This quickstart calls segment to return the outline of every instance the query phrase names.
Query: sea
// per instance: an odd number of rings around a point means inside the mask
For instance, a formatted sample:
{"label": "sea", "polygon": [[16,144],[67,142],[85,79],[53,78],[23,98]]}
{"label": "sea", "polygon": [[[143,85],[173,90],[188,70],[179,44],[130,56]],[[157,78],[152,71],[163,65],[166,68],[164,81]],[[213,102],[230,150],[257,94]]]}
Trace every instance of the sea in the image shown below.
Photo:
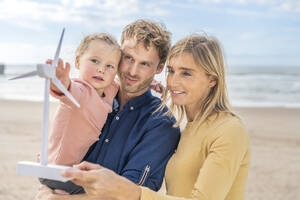
{"label": "sea", "polygon": [[[233,106],[244,107],[277,107],[300,108],[300,67],[278,66],[236,66],[234,67],[228,67],[226,80],[227,78],[228,95]],[[11,100],[43,101],[44,81],[45,80],[38,77],[34,77],[10,81],[7,79],[21,74],[35,70],[35,65],[6,65],[4,74],[0,75],[0,86],[1,90],[0,95],[0,99]],[[156,78],[156,79],[165,83],[165,75],[163,74]],[[77,73],[74,69],[71,72],[71,77],[76,77]],[[50,97],[50,101],[54,101],[56,100]]]}

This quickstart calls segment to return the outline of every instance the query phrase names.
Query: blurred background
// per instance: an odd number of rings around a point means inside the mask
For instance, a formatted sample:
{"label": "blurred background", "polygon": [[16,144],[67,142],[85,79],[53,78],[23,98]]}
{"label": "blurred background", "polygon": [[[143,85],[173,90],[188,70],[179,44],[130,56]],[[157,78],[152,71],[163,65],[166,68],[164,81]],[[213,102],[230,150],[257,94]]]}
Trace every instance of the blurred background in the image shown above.
{"label": "blurred background", "polygon": [[[74,52],[81,39],[88,34],[96,32],[109,32],[119,40],[123,26],[137,19],[145,18],[164,23],[168,30],[172,32],[172,44],[191,33],[204,33],[217,37],[223,46],[227,63],[229,94],[234,106],[273,106],[300,107],[300,0],[294,0],[155,0],[151,1],[135,0],[122,1],[117,0],[0,0],[0,62],[6,65],[4,75],[0,76],[1,90],[0,99],[16,99],[41,100],[43,87],[39,84],[39,78],[6,83],[7,77],[31,70],[35,63],[42,63],[47,59],[53,57],[62,28],[67,27],[61,53],[61,58],[74,64]],[[158,79],[164,83],[164,72]],[[76,71],[73,67],[72,73],[76,77]]]}

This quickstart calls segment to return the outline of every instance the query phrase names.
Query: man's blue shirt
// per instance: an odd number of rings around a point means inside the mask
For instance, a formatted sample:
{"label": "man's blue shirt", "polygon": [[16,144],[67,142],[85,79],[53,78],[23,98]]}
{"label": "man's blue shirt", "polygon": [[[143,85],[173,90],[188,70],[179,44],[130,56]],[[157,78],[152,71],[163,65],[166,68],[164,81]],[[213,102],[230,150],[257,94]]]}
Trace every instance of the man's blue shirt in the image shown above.
{"label": "man's blue shirt", "polygon": [[154,112],[161,103],[160,99],[152,95],[150,89],[142,95],[129,100],[120,111],[116,98],[113,105],[113,112],[109,114],[98,141],[90,148],[84,160],[99,164],[110,169],[136,183],[150,188],[154,190],[159,190],[161,186],[164,175],[166,164],[176,149],[180,138],[180,130],[173,127],[175,120],[163,114],[166,110],[166,107],[164,112]]}

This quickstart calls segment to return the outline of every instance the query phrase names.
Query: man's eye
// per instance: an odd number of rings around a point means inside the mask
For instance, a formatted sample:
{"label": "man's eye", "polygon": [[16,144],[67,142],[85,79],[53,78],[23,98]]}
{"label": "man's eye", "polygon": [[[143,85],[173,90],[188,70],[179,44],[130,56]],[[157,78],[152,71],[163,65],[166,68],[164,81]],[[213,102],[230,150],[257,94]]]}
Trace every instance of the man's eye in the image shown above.
{"label": "man's eye", "polygon": [[125,55],[124,58],[130,62],[133,62],[134,61],[132,57],[127,55]]}
{"label": "man's eye", "polygon": [[148,66],[150,65],[146,62],[145,62],[140,63],[144,66]]}
{"label": "man's eye", "polygon": [[91,63],[92,62],[96,64],[99,64],[99,61],[96,59],[91,59]]}

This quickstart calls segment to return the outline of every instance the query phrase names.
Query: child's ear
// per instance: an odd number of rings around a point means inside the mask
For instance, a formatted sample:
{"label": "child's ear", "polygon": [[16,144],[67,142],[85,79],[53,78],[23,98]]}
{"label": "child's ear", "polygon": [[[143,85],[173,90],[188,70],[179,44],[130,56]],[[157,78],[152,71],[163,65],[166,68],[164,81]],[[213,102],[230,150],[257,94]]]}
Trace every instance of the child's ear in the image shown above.
{"label": "child's ear", "polygon": [[77,69],[79,69],[80,63],[80,56],[76,56],[75,63],[76,70]]}

